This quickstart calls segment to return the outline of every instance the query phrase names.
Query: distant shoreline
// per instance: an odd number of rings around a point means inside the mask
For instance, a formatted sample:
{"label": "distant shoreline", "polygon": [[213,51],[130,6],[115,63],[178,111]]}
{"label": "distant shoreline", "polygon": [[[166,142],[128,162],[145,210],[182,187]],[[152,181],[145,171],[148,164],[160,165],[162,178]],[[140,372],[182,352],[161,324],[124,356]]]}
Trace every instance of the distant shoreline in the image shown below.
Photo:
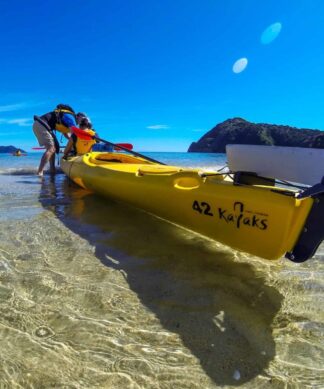
{"label": "distant shoreline", "polygon": [[9,145],[11,146],[0,146],[0,153],[9,153],[11,154],[16,152],[19,151],[23,153],[27,153],[26,151],[21,148],[16,148],[15,146]]}

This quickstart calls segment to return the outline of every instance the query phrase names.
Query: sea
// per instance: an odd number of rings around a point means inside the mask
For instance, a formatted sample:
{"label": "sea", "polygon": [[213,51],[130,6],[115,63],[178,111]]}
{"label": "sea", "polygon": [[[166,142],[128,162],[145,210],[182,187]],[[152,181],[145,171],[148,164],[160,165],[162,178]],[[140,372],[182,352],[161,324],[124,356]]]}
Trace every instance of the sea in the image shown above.
{"label": "sea", "polygon": [[[46,174],[41,178],[35,174],[42,153],[29,153],[22,158],[0,153],[0,388],[130,388],[169,389],[198,388],[324,388],[324,248],[322,244],[314,257],[300,265],[283,258],[277,261],[268,261],[237,251],[126,205],[103,199],[76,186],[60,171],[54,176]],[[225,154],[177,153],[143,153],[167,164],[215,170],[227,165]]]}

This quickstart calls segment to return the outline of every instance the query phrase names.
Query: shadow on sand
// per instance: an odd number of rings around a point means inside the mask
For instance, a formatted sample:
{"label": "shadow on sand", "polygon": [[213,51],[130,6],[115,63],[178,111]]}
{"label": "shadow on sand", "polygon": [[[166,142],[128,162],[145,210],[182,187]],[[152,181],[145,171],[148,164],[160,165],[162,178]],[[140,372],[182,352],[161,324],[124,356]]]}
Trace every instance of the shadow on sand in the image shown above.
{"label": "shadow on sand", "polygon": [[252,265],[242,261],[235,261],[235,255],[232,251],[145,213],[90,194],[70,183],[64,175],[44,178],[40,195],[40,201],[44,208],[52,210],[64,225],[94,246],[96,256],[104,265],[123,271],[132,290],[137,294],[143,305],[150,309],[158,318],[165,329],[179,335],[183,343],[200,362],[202,368],[217,385],[238,385],[251,380],[260,374],[266,374],[265,370],[275,355],[275,345],[272,335],[272,326],[273,320],[281,305],[282,297],[275,289],[265,284],[265,276]]}

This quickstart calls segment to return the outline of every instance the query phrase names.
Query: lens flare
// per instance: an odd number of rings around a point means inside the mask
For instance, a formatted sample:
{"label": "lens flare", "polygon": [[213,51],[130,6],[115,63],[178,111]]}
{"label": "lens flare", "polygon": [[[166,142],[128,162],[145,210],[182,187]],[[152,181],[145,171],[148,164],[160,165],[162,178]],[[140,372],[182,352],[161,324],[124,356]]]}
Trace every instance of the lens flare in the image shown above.
{"label": "lens flare", "polygon": [[246,58],[239,58],[234,64],[232,69],[234,73],[240,73],[246,69],[248,63],[248,59]]}
{"label": "lens flare", "polygon": [[282,28],[282,24],[279,22],[277,22],[267,27],[263,32],[261,36],[261,43],[264,44],[268,44],[270,43],[277,38],[280,33]]}

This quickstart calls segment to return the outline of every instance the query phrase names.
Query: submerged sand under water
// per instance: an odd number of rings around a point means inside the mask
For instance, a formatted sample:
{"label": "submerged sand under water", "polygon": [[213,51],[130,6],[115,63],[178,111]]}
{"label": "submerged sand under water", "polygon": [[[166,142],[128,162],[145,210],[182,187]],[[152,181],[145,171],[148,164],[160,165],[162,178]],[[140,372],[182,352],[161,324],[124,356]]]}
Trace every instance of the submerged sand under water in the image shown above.
{"label": "submerged sand under water", "polygon": [[69,183],[64,175],[46,176],[42,180],[33,175],[0,176],[0,388],[212,388],[238,386],[245,388],[320,388],[324,386],[324,284],[323,245],[314,259],[302,264],[294,264],[285,259],[275,262],[266,261],[237,252],[142,212],[95,196]]}

